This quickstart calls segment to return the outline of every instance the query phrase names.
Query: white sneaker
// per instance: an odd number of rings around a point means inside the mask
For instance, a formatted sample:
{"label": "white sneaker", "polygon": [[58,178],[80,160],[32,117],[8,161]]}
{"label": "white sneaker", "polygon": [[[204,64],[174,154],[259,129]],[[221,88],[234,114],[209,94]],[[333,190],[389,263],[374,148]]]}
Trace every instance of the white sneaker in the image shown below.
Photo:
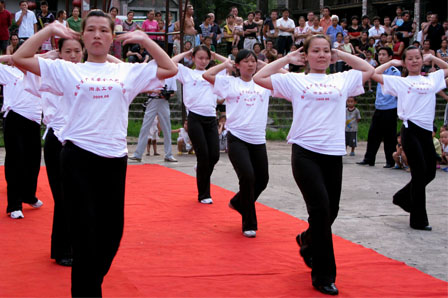
{"label": "white sneaker", "polygon": [[212,204],[213,202],[213,200],[211,198],[208,198],[200,200],[200,203],[205,204]]}
{"label": "white sneaker", "polygon": [[169,162],[177,162],[177,160],[172,156],[168,156],[170,157],[166,157],[165,156],[164,161]]}
{"label": "white sneaker", "polygon": [[21,210],[17,210],[15,211],[14,211],[10,213],[10,217],[13,219],[17,219],[24,218],[24,216]]}
{"label": "white sneaker", "polygon": [[33,204],[28,204],[34,208],[40,208],[43,204],[43,202],[38,199],[38,200],[37,202]]}
{"label": "white sneaker", "polygon": [[255,238],[256,236],[256,231],[252,230],[247,230],[249,231],[244,231],[243,234],[245,237],[251,238]]}

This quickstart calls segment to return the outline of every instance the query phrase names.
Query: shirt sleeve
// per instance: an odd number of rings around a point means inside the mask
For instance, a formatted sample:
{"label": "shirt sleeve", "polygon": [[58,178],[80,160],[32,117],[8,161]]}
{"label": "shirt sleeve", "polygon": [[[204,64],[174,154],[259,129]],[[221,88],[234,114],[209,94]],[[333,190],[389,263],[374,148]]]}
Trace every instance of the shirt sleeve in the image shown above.
{"label": "shirt sleeve", "polygon": [[235,82],[235,78],[230,76],[225,75],[221,73],[215,77],[215,83],[213,87],[213,93],[217,95],[220,99],[221,98],[227,99],[234,96],[234,90],[233,86]]}
{"label": "shirt sleeve", "polygon": [[19,20],[21,13],[21,11],[19,11],[15,13],[15,21],[17,22]]}
{"label": "shirt sleeve", "polygon": [[350,96],[355,96],[365,93],[362,80],[362,72],[358,70],[350,70],[345,73],[344,83],[343,88],[347,89],[347,95]]}
{"label": "shirt sleeve", "polygon": [[[164,80],[159,80],[157,77],[157,71],[158,67],[156,62],[157,61],[153,60],[147,63],[143,63],[127,64],[127,66],[132,68],[126,80],[132,86],[128,86],[129,90],[133,90],[129,93],[136,95],[130,99],[132,100],[138,94],[142,92],[162,88],[165,84]],[[125,63],[121,65],[126,65]]]}
{"label": "shirt sleeve", "polygon": [[187,83],[189,80],[189,71],[191,71],[192,70],[188,68],[183,65],[184,64],[178,63],[178,72],[176,76],[177,80],[178,80],[183,84]]}
{"label": "shirt sleeve", "polygon": [[429,74],[429,76],[432,80],[434,83],[435,88],[434,91],[436,93],[446,88],[446,83],[443,69],[441,69],[437,71]]}
{"label": "shirt sleeve", "polygon": [[275,97],[279,97],[284,98],[290,101],[292,100],[293,95],[292,84],[288,83],[291,79],[292,75],[290,74],[275,74],[271,76],[271,80],[273,88],[273,96]]}
{"label": "shirt sleeve", "polygon": [[6,85],[17,79],[19,79],[19,77],[13,73],[9,66],[5,65],[0,63],[0,85]]}
{"label": "shirt sleeve", "polygon": [[37,19],[35,14],[33,12],[33,24],[36,24],[37,23]]}
{"label": "shirt sleeve", "polygon": [[41,78],[45,78],[41,82],[41,86],[40,91],[50,92],[57,95],[62,96],[64,92],[64,83],[68,82],[73,81],[74,78],[70,78],[69,75],[71,73],[68,69],[69,65],[73,65],[72,63],[64,61],[59,59],[55,60],[46,59],[39,57],[38,60],[41,74]]}
{"label": "shirt sleeve", "polygon": [[394,96],[398,96],[398,90],[400,85],[401,87],[401,77],[399,77],[392,75],[383,75],[383,80],[382,91],[384,94],[388,94]]}

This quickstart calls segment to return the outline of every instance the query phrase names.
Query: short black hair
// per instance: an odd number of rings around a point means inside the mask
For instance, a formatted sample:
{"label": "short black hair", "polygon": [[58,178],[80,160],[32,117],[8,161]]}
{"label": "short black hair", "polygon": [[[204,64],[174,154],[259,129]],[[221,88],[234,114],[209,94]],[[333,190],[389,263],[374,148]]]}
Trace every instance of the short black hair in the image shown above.
{"label": "short black hair", "polygon": [[380,21],[380,17],[378,16],[374,16],[372,20],[373,21],[377,20]]}
{"label": "short black hair", "polygon": [[378,53],[382,50],[386,51],[388,56],[391,57],[389,56],[393,56],[393,50],[389,47],[381,47],[380,49],[379,47]]}
{"label": "short black hair", "polygon": [[363,15],[362,18],[362,20],[367,19],[365,18],[369,19],[371,18],[367,15]]}
{"label": "short black hair", "polygon": [[[44,1],[41,1],[40,4],[40,6],[48,6],[48,2]],[[4,4],[4,1],[0,1],[3,2]]]}

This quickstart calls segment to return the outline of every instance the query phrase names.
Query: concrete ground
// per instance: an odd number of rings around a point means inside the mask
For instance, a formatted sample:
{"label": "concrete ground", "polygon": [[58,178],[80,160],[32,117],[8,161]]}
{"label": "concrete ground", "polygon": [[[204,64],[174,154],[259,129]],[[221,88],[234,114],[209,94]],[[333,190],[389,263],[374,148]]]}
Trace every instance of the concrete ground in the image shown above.
{"label": "concrete ground", "polygon": [[[383,169],[385,162],[384,154],[381,147],[377,159],[377,163],[375,167],[361,166],[354,163],[361,160],[366,148],[366,143],[362,141],[357,149],[355,157],[344,156],[344,171],[342,193],[339,216],[333,226],[333,233],[351,241],[372,249],[385,256],[405,263],[437,278],[448,281],[448,174],[437,169],[437,175],[427,188],[427,209],[430,223],[434,229],[430,232],[413,230],[409,226],[409,215],[396,206],[392,204],[392,195],[410,180],[410,173],[403,170]],[[306,221],[307,217],[307,211],[301,194],[292,176],[290,161],[291,146],[283,142],[268,142],[267,146],[268,150],[270,180],[266,190],[260,195],[259,202]],[[212,177],[212,183],[234,192],[238,191],[238,182],[237,177],[226,153],[222,153]],[[144,156],[142,163],[150,163],[159,164],[195,176],[194,166],[196,162],[195,155],[173,155],[180,161],[176,163],[163,162],[163,154],[160,156]],[[0,148],[0,165],[4,162],[4,148]],[[129,156],[133,153],[136,145],[129,145]],[[163,153],[163,145],[158,145],[158,153]],[[177,152],[176,146],[173,146],[173,152]],[[263,228],[262,221],[258,227]]]}

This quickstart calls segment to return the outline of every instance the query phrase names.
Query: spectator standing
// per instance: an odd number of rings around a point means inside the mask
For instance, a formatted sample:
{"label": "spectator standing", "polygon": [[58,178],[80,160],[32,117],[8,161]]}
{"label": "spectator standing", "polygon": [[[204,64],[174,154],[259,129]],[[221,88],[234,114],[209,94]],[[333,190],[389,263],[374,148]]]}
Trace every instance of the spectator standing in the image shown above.
{"label": "spectator standing", "polygon": [[288,53],[293,42],[293,35],[295,28],[295,24],[293,20],[289,18],[289,11],[286,7],[282,11],[282,18],[278,19],[276,22],[277,26],[279,30],[279,34],[277,47],[278,49],[278,53],[284,55]]}
{"label": "spectator standing", "polygon": [[[197,32],[195,28],[195,25],[193,17],[194,13],[194,9],[192,5],[187,5],[187,9],[185,13],[185,19],[183,28],[184,32],[184,38],[183,43],[185,44],[188,40],[191,44],[193,48],[196,44],[195,41]],[[175,31],[179,31],[180,29],[180,23],[178,20],[175,24]],[[181,19],[183,19],[182,17],[181,15]]]}
{"label": "spectator standing", "polygon": [[206,15],[203,22],[199,27],[198,35],[199,33],[200,37],[200,40],[202,44],[203,42],[205,37],[209,36],[210,37],[214,36],[213,35],[213,33],[211,31],[212,27],[210,23],[211,23],[211,19],[210,15]]}
{"label": "spectator standing", "polygon": [[336,36],[339,32],[343,34],[344,37],[346,35],[342,27],[338,24],[339,20],[339,17],[336,15],[331,16],[332,24],[327,30],[325,34],[329,36],[332,44],[336,41]]}
{"label": "spectator standing", "polygon": [[[171,58],[173,56],[174,48],[174,39],[173,35],[169,35],[167,36],[168,48],[168,54]],[[170,33],[174,32],[174,27],[175,27],[174,23],[172,23],[173,16],[172,16],[171,12],[168,12],[168,33]]]}
{"label": "spectator standing", "polygon": [[381,25],[380,27],[380,18],[377,16],[376,15],[373,19],[374,26],[371,27],[368,31],[369,37],[373,37],[375,40],[375,46],[377,45],[380,39],[381,35],[382,34],[386,31],[384,29]]}
{"label": "spectator standing", "polygon": [[359,19],[358,16],[354,15],[351,19],[352,24],[348,27],[347,31],[350,38],[350,42],[353,46],[355,48],[360,45],[360,40],[362,29],[358,24],[359,23]]}
{"label": "spectator standing", "polygon": [[308,12],[307,16],[307,20],[305,24],[306,27],[309,28],[314,26],[314,19],[315,17],[314,12]]}
{"label": "spectator standing", "polygon": [[413,22],[410,17],[410,12],[408,11],[404,11],[402,16],[403,22],[401,26],[397,26],[397,25],[394,27],[397,32],[401,32],[403,35],[403,39],[404,45],[406,48],[409,44],[410,39],[413,35],[415,30]]}
{"label": "spectator standing", "polygon": [[384,31],[387,35],[391,35],[393,34],[393,30],[391,26],[391,21],[389,16],[385,16],[383,20],[384,22],[384,27],[383,25]]}
{"label": "spectator standing", "polygon": [[211,19],[210,19],[212,38],[212,42],[216,50],[218,43],[218,42],[221,38],[222,32],[219,26],[215,21],[215,15],[212,13],[207,14],[209,15]]}
{"label": "spectator standing", "polygon": [[263,26],[264,21],[263,20],[261,17],[262,12],[260,10],[256,10],[253,22],[257,25],[257,31],[256,35],[257,41],[258,43],[262,43],[263,41],[261,34]]}
{"label": "spectator standing", "polygon": [[245,22],[243,26],[244,36],[244,44],[243,48],[248,50],[252,50],[255,43],[256,45],[257,40],[256,36],[258,29],[258,28],[257,24],[253,22],[254,16],[255,18],[255,13],[253,12],[249,12],[248,14],[248,18],[247,22]]}
{"label": "spectator standing", "polygon": [[309,27],[306,27],[306,22],[304,17],[302,16],[298,19],[299,26],[296,27],[294,31],[294,40],[295,45],[299,48],[303,45],[305,39],[309,34]]}
{"label": "spectator standing", "polygon": [[234,25],[235,19],[235,18],[233,14],[229,14],[226,19],[226,24],[223,29],[223,34],[224,40],[226,44],[227,54],[230,54],[232,50],[232,47],[234,39],[234,32],[233,34],[235,23]]}
{"label": "spectator standing", "polygon": [[363,17],[362,15],[362,19],[361,28],[362,32],[368,32],[371,27],[370,23],[370,19],[368,15],[364,15]]}
{"label": "spectator standing", "polygon": [[323,29],[324,34],[327,30],[329,26],[330,27],[332,22],[331,19],[330,15],[330,11],[329,7],[324,7],[322,10],[322,14],[323,16],[321,20],[319,25],[323,28]]}
{"label": "spectator standing", "polygon": [[438,23],[438,15],[436,14],[432,14],[431,17],[431,22],[423,29],[423,33],[428,35],[425,38],[430,40],[430,48],[435,51],[437,51],[440,47],[440,43],[442,39],[442,38],[445,34],[445,31],[440,23]]}
{"label": "spectator standing", "polygon": [[[119,12],[117,7],[113,7],[109,9],[109,13],[113,22],[114,22],[114,33],[117,31],[123,31],[122,22],[117,16]],[[112,44],[111,50],[111,54],[116,57],[116,58],[121,59],[122,55],[122,49],[121,42],[119,41],[114,40]]]}
{"label": "spectator standing", "polygon": [[[63,25],[65,27],[67,27],[67,23],[65,19],[66,19],[66,12],[63,10],[59,10],[57,14],[57,18],[56,21]],[[54,42],[53,49],[57,49],[58,47],[58,42],[60,38],[59,36],[54,36]]]}
{"label": "spectator standing", "polygon": [[265,22],[264,21],[263,31],[263,35],[265,39],[265,43],[264,45],[266,49],[268,39],[269,40],[272,41],[272,42],[275,47],[277,43],[278,33],[277,23],[278,13],[276,10],[272,10],[270,14],[270,18],[267,18]]}
{"label": "spectator standing", "polygon": [[[158,30],[158,24],[156,20],[155,19],[155,14],[154,10],[149,10],[147,13],[147,19],[143,22],[142,27],[142,31],[147,32],[157,32]],[[154,35],[149,35],[149,36],[152,40],[156,40],[156,36]]]}
{"label": "spectator standing", "polygon": [[323,28],[319,25],[319,20],[318,16],[315,16],[313,22],[313,26],[308,28],[311,35],[320,34],[324,34]]}
{"label": "spectator standing", "polygon": [[448,63],[448,52],[447,48],[448,44],[448,40],[442,40],[440,49],[437,50],[437,57]]}
{"label": "spectator standing", "polygon": [[361,119],[360,111],[356,107],[356,99],[353,97],[348,97],[347,100],[346,117],[345,136],[346,146],[351,148],[350,156],[355,156],[355,149],[357,146],[357,141],[358,123]]}
{"label": "spectator standing", "polygon": [[67,20],[67,26],[71,29],[77,32],[81,32],[81,28],[82,20],[80,17],[80,8],[76,6],[74,6],[72,10],[72,14]]}
{"label": "spectator standing", "polygon": [[43,29],[46,24],[48,24],[52,23],[55,19],[54,15],[50,12],[48,10],[48,4],[46,1],[42,1],[40,5],[41,12],[37,14],[37,18],[38,22],[37,23],[38,30],[39,30]]}
{"label": "spectator standing", "polygon": [[5,2],[6,1],[2,0],[0,2],[0,53],[1,55],[5,54],[8,45],[8,41],[10,37],[9,34],[9,26],[10,28],[12,22],[12,18],[11,14],[5,7]]}
{"label": "spectator standing", "polygon": [[397,25],[397,26],[401,26],[403,22],[402,15],[403,11],[402,7],[398,6],[397,5],[396,11],[396,15],[394,19],[391,24],[392,28],[393,27]]}
{"label": "spectator standing", "polygon": [[33,34],[37,32],[37,20],[35,15],[33,11],[28,10],[28,5],[26,1],[20,1],[19,3],[20,7],[19,11],[15,13],[15,19],[16,23],[19,28],[18,33],[19,39],[23,39],[25,40],[32,36]]}

